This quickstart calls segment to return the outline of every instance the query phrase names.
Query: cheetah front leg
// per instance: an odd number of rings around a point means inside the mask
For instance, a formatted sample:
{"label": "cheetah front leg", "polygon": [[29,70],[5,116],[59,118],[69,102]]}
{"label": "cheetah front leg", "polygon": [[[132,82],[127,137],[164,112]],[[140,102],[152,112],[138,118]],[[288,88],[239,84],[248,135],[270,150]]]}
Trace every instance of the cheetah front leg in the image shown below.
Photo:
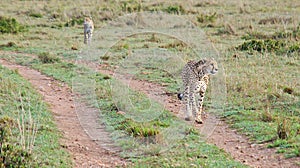
{"label": "cheetah front leg", "polygon": [[88,36],[88,34],[85,30],[84,35],[84,44],[87,44]]}
{"label": "cheetah front leg", "polygon": [[203,81],[198,81],[197,84],[196,88],[195,93],[199,93],[199,100],[198,104],[199,110],[197,108],[197,112],[195,117],[195,121],[200,124],[204,123],[203,122],[202,117],[203,107],[203,103],[204,99],[207,86],[205,82]]}

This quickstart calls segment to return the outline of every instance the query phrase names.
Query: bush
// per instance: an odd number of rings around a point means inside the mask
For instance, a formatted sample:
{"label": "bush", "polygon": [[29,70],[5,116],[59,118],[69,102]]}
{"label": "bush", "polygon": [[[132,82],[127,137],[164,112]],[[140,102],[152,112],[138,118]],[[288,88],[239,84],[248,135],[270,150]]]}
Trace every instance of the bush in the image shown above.
{"label": "bush", "polygon": [[3,33],[11,33],[15,34],[17,33],[26,31],[27,29],[26,27],[18,23],[15,18],[8,18],[1,16],[0,17],[0,32]]}

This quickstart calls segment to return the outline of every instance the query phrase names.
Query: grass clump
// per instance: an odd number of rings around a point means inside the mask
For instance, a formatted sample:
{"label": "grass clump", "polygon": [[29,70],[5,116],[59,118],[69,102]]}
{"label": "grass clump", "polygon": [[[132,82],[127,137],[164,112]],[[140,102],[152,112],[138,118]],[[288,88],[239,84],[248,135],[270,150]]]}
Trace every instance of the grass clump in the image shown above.
{"label": "grass clump", "polygon": [[291,126],[287,121],[286,119],[282,119],[278,121],[277,124],[277,135],[279,139],[288,139],[289,133],[290,135]]}
{"label": "grass clump", "polygon": [[28,16],[35,18],[41,18],[44,16],[40,13],[35,12],[31,11],[33,12],[29,12]]}
{"label": "grass clump", "polygon": [[82,25],[84,22],[84,18],[74,18],[70,19],[70,20],[66,22],[64,26],[67,27],[73,27],[77,25]]}
{"label": "grass clump", "polygon": [[182,7],[184,6],[178,5],[171,5],[173,6],[169,6],[162,11],[164,11],[170,14],[177,14],[178,15],[187,13],[186,12],[186,10]]}
{"label": "grass clump", "polygon": [[0,119],[0,167],[21,167],[36,166],[32,157],[31,153],[25,149],[22,148],[16,139],[13,135],[13,131],[18,129],[17,128],[17,123],[11,118],[6,116],[1,118]]}
{"label": "grass clump", "polygon": [[20,32],[23,32],[27,30],[26,27],[17,22],[18,21],[14,18],[9,18],[1,16],[0,17],[0,32],[3,33],[11,33],[16,34]]}
{"label": "grass clump", "polygon": [[141,12],[142,8],[142,7],[141,3],[137,2],[138,1],[134,1],[128,2],[124,1],[124,3],[123,1],[121,5],[121,9],[123,12],[130,13],[137,12]]}
{"label": "grass clump", "polygon": [[242,51],[250,51],[267,52],[274,52],[282,50],[286,45],[286,43],[285,42],[271,39],[262,40],[258,39],[252,39],[248,41],[246,41],[242,44],[236,48]]}
{"label": "grass clump", "polygon": [[268,109],[263,111],[260,117],[262,121],[267,122],[272,122],[274,119],[272,115],[269,110],[269,107]]}
{"label": "grass clump", "polygon": [[284,40],[268,39],[252,39],[246,41],[240,45],[236,47],[238,50],[245,51],[249,51],[250,53],[254,53],[252,52],[256,51],[261,53],[266,52],[271,52],[280,54],[285,53],[295,53],[300,52],[300,43],[297,43],[291,44],[288,42]]}
{"label": "grass clump", "polygon": [[51,54],[48,52],[43,52],[39,54],[38,57],[38,58],[42,63],[47,64],[52,63],[56,63],[61,61],[59,57],[56,56]]}
{"label": "grass clump", "polygon": [[297,27],[297,28],[291,31],[281,31],[270,34],[269,35],[258,32],[247,33],[246,35],[242,36],[242,39],[246,40],[244,43],[236,47],[238,50],[245,51],[251,51],[249,52],[257,51],[262,53],[263,52],[273,52],[281,54],[282,53],[295,53],[300,52],[300,45],[299,41],[300,37],[300,26]]}
{"label": "grass clump", "polygon": [[15,42],[11,41],[5,44],[1,45],[0,44],[0,49],[7,50],[15,50],[19,48],[19,47]]}
{"label": "grass clump", "polygon": [[218,16],[216,12],[215,12],[211,14],[199,14],[197,17],[197,21],[200,23],[213,23],[217,20]]}

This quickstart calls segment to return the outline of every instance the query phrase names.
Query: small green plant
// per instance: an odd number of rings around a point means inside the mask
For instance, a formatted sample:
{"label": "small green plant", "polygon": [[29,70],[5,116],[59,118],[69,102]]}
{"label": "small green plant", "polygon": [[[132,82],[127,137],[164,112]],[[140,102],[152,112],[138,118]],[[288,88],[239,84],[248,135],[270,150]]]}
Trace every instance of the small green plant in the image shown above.
{"label": "small green plant", "polygon": [[59,57],[53,55],[48,52],[42,52],[44,53],[40,53],[38,56],[39,60],[43,63],[54,63],[59,62],[61,61]]}
{"label": "small green plant", "polygon": [[124,129],[131,135],[135,136],[146,137],[153,136],[159,134],[159,130],[156,128],[149,126],[151,127],[146,126],[142,124],[140,124],[134,123],[136,124],[132,124]]}
{"label": "small green plant", "polygon": [[26,27],[18,23],[16,19],[14,18],[9,18],[1,16],[0,17],[0,33],[10,33],[17,34],[17,33],[26,31],[27,29]]}

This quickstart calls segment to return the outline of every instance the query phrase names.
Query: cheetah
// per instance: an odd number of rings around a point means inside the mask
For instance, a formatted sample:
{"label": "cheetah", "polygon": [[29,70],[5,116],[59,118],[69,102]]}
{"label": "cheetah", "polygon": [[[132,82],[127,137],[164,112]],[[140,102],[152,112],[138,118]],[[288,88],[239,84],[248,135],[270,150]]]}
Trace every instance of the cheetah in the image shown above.
{"label": "cheetah", "polygon": [[[217,63],[214,59],[203,59],[199,61],[189,61],[184,67],[182,71],[182,77],[184,89],[184,93],[182,94],[178,94],[178,98],[183,100],[184,103],[186,107],[186,115],[185,120],[190,121],[193,115],[194,118],[196,123],[201,124],[203,123],[201,116],[201,114],[203,110],[203,102],[206,90],[208,86],[209,78],[210,75],[214,75],[218,72],[218,68]],[[196,92],[197,94],[198,92],[199,96],[198,104],[196,104]]]}
{"label": "cheetah", "polygon": [[92,37],[94,28],[94,24],[91,18],[87,17],[85,17],[84,22],[84,43],[86,44],[90,44]]}

